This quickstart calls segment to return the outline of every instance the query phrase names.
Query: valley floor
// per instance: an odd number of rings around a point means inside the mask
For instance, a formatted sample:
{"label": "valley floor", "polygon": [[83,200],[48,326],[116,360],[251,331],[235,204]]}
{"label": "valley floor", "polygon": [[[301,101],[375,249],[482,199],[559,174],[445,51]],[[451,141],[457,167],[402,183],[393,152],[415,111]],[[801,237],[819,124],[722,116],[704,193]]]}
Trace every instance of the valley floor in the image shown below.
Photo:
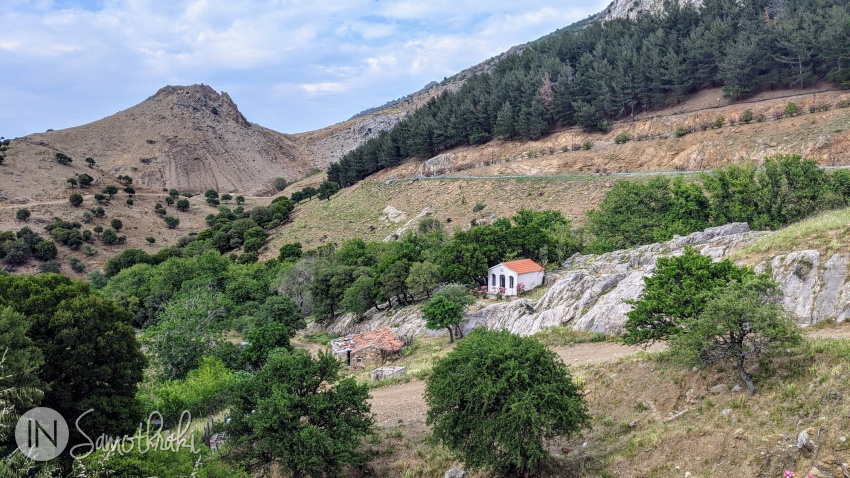
{"label": "valley floor", "polygon": [[[753,398],[734,388],[738,381],[734,373],[720,369],[692,370],[670,363],[661,356],[612,342],[583,343],[551,347],[571,369],[574,379],[583,385],[594,424],[582,436],[554,441],[549,448],[557,460],[544,476],[657,477],[781,477],[784,470],[796,471],[800,477],[815,469],[813,476],[841,478],[850,456],[846,438],[850,430],[850,339],[850,325],[833,325],[807,330],[808,341],[802,356],[781,366],[775,378],[762,379]],[[362,470],[351,470],[348,476],[440,477],[448,468],[458,465],[450,453],[430,441],[430,428],[426,424],[425,381],[411,377],[410,381],[373,388],[370,399],[377,426],[377,436],[369,442],[370,460]],[[809,428],[818,447],[814,455],[803,454],[795,447],[798,432]],[[398,361],[402,365],[422,358],[406,357]],[[451,348],[446,342],[440,354]],[[475,478],[488,475],[473,472]],[[658,345],[649,352],[662,351]]]}

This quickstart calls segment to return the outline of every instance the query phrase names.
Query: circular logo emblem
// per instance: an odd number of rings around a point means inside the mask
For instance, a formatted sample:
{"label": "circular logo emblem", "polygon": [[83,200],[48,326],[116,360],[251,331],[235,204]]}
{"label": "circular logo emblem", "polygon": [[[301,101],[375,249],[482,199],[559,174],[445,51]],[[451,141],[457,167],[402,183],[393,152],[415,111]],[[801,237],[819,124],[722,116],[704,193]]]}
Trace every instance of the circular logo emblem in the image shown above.
{"label": "circular logo emblem", "polygon": [[67,445],[69,440],[69,428],[62,415],[50,408],[40,407],[29,410],[20,417],[15,429],[15,437],[18,447],[25,456],[36,461],[48,461],[60,455]]}

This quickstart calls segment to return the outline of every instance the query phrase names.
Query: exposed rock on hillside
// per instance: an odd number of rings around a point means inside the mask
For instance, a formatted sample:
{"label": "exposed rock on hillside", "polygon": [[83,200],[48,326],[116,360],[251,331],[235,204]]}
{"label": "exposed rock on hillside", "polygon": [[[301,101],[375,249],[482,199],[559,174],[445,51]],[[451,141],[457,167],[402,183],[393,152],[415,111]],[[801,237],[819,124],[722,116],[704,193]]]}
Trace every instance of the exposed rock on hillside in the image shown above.
{"label": "exposed rock on hillside", "polygon": [[[574,256],[550,279],[551,287],[538,301],[522,298],[488,305],[469,315],[463,325],[465,333],[476,327],[505,329],[519,335],[530,335],[549,327],[569,325],[578,330],[614,334],[621,333],[631,307],[626,301],[637,299],[643,291],[645,277],[651,274],[659,257],[682,255],[687,245],[716,260],[726,257],[770,232],[752,232],[746,223],[733,223],[664,242],[600,255]],[[779,284],[784,296],[783,305],[803,327],[828,318],[843,321],[850,317],[850,254],[836,254],[826,257],[816,250],[804,250],[777,256],[756,266],[756,272],[768,272]],[[330,331],[340,333],[358,332],[388,326],[401,335],[438,335],[443,332],[428,330],[417,308],[406,308],[397,311],[389,310],[377,314],[366,321],[358,322],[348,315],[331,325]]]}
{"label": "exposed rock on hillside", "polygon": [[[595,16],[593,20],[600,21],[607,21],[618,18],[626,18],[633,19],[642,13],[659,13],[663,11],[664,7],[662,0],[614,0],[607,8]],[[703,0],[679,0],[679,4],[692,4],[698,7],[703,4]]]}
{"label": "exposed rock on hillside", "polygon": [[719,259],[737,250],[766,233],[751,232],[746,223],[736,223],[709,229],[665,242],[600,255],[576,256],[567,262],[561,276],[539,301],[521,299],[493,304],[474,313],[467,319],[465,328],[470,329],[478,326],[505,329],[520,335],[529,335],[548,327],[572,324],[575,329],[610,334],[619,333],[626,320],[626,314],[632,307],[624,302],[638,298],[644,287],[643,278],[651,274],[659,257],[683,254],[685,246],[691,246],[703,254]]}
{"label": "exposed rock on hillside", "polygon": [[63,152],[83,164],[83,158],[91,157],[96,160],[97,168],[105,175],[130,175],[138,184],[154,188],[174,188],[191,191],[218,190],[260,193],[270,189],[271,181],[278,176],[293,180],[307,172],[313,165],[300,159],[304,155],[290,137],[251,123],[243,116],[227,93],[218,93],[206,85],[166,86],[140,104],[98,121],[74,128],[31,135],[15,141],[18,156],[10,158],[9,164],[43,162],[48,166],[55,163],[53,157],[56,152]]}

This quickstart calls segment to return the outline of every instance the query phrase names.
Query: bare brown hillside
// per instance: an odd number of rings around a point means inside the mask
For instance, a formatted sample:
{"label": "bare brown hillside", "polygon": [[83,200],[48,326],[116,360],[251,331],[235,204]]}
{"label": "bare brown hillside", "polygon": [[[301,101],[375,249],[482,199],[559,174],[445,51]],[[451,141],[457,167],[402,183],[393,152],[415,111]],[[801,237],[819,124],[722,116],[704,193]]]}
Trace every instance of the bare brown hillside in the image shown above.
{"label": "bare brown hillside", "polygon": [[[210,189],[256,194],[270,190],[273,177],[283,177],[292,180],[303,176],[313,165],[291,137],[251,123],[243,116],[227,93],[218,93],[207,85],[166,86],[140,104],[95,122],[68,129],[37,134],[14,140],[0,178],[0,187],[7,198],[25,197],[31,199],[53,197],[64,185],[65,179],[82,168],[97,179],[104,176],[130,175],[137,184],[158,189],[166,187],[195,192]],[[59,151],[75,159],[70,168],[56,164],[54,155]],[[86,157],[93,157],[97,163],[94,173],[83,162]]]}
{"label": "bare brown hillside", "polygon": [[[752,160],[758,163],[767,157],[781,153],[800,154],[825,166],[850,165],[850,92],[830,89],[827,84],[806,91],[792,90],[766,92],[745,102],[731,103],[723,97],[720,89],[704,90],[672,108],[643,114],[634,119],[616,122],[608,134],[590,133],[577,128],[566,129],[535,141],[521,142],[493,141],[482,146],[458,148],[426,161],[412,161],[398,167],[380,172],[374,177],[381,179],[437,175],[460,176],[541,175],[576,173],[701,170]],[[789,103],[797,104],[799,115],[778,117]],[[747,124],[741,121],[748,109],[755,118]],[[828,110],[810,113],[809,108],[830,105]],[[616,139],[625,134],[630,139],[619,145]],[[719,120],[719,128],[711,124]]]}

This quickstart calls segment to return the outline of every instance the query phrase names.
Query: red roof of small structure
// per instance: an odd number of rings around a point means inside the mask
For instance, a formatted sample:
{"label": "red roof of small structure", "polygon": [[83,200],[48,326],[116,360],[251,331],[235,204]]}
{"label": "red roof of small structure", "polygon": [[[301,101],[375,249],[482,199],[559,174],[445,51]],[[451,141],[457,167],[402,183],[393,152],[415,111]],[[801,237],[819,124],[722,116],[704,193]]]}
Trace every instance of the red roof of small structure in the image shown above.
{"label": "red roof of small structure", "polygon": [[391,352],[395,352],[401,349],[404,344],[390,329],[386,327],[361,334],[352,335],[332,340],[331,344],[335,354],[346,351],[355,351],[374,346],[384,351]]}
{"label": "red roof of small structure", "polygon": [[545,269],[531,259],[520,259],[522,260],[517,260],[505,262],[501,264],[510,269],[518,274],[522,274],[541,271]]}

